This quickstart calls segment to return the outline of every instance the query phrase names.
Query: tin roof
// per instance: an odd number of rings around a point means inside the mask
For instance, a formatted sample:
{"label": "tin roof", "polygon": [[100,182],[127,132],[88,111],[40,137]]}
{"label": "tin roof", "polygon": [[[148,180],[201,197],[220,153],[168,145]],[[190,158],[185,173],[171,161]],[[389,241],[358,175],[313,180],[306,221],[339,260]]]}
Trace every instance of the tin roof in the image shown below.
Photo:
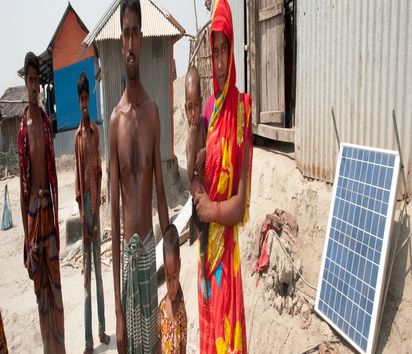
{"label": "tin roof", "polygon": [[[185,30],[170,13],[159,5],[153,0],[141,0],[142,20],[142,31],[144,37],[158,37],[165,36],[180,37],[184,35]],[[119,39],[121,34],[120,17],[120,0],[114,0],[94,28],[85,39],[81,45],[89,46],[95,41],[100,41],[108,39]]]}

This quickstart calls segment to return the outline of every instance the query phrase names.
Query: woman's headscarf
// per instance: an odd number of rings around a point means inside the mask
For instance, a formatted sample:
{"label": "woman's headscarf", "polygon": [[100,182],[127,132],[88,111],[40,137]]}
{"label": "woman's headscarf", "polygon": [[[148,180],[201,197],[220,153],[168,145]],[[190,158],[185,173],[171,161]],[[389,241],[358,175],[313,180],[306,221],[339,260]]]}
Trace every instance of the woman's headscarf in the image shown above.
{"label": "woman's headscarf", "polygon": [[[235,85],[236,81],[236,75],[234,54],[233,49],[234,45],[232,16],[229,4],[228,4],[227,0],[218,0],[214,3],[214,7],[212,10],[212,21],[210,35],[210,39],[212,54],[212,61],[213,81],[215,100],[214,110],[210,122],[214,122],[219,114],[227,97],[238,94],[238,91]],[[229,47],[228,70],[225,84],[222,92],[219,92],[219,88],[215,71],[213,49],[213,32],[223,32],[228,40]]]}

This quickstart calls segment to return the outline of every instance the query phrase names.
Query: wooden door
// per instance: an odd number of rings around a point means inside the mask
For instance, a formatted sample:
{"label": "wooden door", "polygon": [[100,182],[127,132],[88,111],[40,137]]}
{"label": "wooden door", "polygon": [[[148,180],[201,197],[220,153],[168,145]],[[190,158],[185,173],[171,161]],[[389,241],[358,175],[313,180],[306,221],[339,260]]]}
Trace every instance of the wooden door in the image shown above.
{"label": "wooden door", "polygon": [[260,113],[259,120],[260,123],[276,123],[277,126],[284,126],[285,98],[285,86],[284,82],[285,78],[284,59],[284,5],[283,0],[258,0],[256,4],[257,15],[258,19],[256,28],[258,32],[257,81],[259,89],[259,109]]}

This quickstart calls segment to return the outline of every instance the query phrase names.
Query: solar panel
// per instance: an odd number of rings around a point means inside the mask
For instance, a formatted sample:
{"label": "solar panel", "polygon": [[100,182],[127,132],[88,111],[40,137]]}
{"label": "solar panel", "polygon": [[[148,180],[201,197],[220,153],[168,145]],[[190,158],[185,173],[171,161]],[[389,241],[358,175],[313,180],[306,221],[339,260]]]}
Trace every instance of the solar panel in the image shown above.
{"label": "solar panel", "polygon": [[382,304],[386,267],[389,251],[389,245],[399,169],[399,156],[397,152],[347,144],[341,144],[334,184],[332,200],[322,260],[315,305],[315,310],[350,343],[361,353],[373,353],[379,328],[379,315]]}

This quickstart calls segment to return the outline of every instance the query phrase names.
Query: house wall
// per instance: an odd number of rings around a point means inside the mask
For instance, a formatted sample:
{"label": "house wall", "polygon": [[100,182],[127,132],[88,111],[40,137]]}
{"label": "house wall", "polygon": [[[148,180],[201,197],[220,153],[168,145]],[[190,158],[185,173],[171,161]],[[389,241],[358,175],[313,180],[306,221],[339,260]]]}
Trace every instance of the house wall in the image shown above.
{"label": "house wall", "polygon": [[15,117],[9,118],[4,120],[0,126],[1,132],[1,138],[0,142],[1,142],[0,146],[2,152],[7,152],[11,149],[17,149],[17,139],[20,121],[22,117]]}
{"label": "house wall", "polygon": [[85,72],[89,83],[89,115],[93,121],[100,121],[101,119],[97,96],[96,92],[94,91],[95,83],[94,77],[95,75],[95,66],[93,57],[90,57],[54,72],[56,105],[57,123],[57,127],[59,131],[72,129],[78,126],[81,119],[77,87],[77,83],[81,72]]}
{"label": "house wall", "polygon": [[82,49],[81,44],[87,34],[78,22],[74,13],[71,10],[67,15],[54,41],[54,45],[52,50],[54,77],[54,83],[56,103],[57,127],[59,131],[72,129],[78,126],[81,118],[80,114],[77,89],[77,81],[82,71],[86,73],[89,83],[89,91],[90,97],[89,110],[92,120],[100,120],[100,109],[98,99],[94,91],[95,83],[95,64],[93,47]]}
{"label": "house wall", "polygon": [[210,38],[210,25],[205,27],[203,31],[198,33],[195,41],[191,41],[190,46],[190,53],[189,57],[193,59],[190,64],[196,66],[199,72],[201,83],[202,108],[202,112],[206,103],[208,99],[213,93],[213,86],[212,63],[211,57]]}
{"label": "house wall", "polygon": [[245,82],[245,73],[246,75],[245,67],[246,63],[245,58],[245,46],[246,42],[245,37],[245,1],[233,0],[229,0],[230,5],[232,14],[233,27],[234,39],[234,52],[236,68],[236,85],[240,92],[244,92],[246,87]]}
{"label": "house wall", "polygon": [[67,15],[54,41],[52,56],[53,58],[53,70],[56,71],[62,68],[66,67],[90,57],[94,56],[93,46],[89,47],[86,50],[82,49],[81,44],[88,33],[80,26],[74,13],[71,10]]}
{"label": "house wall", "polygon": [[338,148],[331,112],[333,105],[340,141],[393,150],[397,150],[391,111],[395,110],[408,187],[412,191],[412,79],[412,62],[411,58],[412,40],[412,5],[408,0],[386,1],[350,1],[332,0],[315,5],[309,0],[298,0],[297,5],[297,70],[296,93],[296,124],[295,147],[297,164],[305,176],[332,182],[334,177]]}
{"label": "house wall", "polygon": [[174,158],[173,149],[173,45],[171,37],[152,37],[150,38],[144,38],[142,50],[140,58],[141,78],[143,84],[149,95],[158,104],[161,129],[160,143],[161,157],[162,161],[170,160]]}

